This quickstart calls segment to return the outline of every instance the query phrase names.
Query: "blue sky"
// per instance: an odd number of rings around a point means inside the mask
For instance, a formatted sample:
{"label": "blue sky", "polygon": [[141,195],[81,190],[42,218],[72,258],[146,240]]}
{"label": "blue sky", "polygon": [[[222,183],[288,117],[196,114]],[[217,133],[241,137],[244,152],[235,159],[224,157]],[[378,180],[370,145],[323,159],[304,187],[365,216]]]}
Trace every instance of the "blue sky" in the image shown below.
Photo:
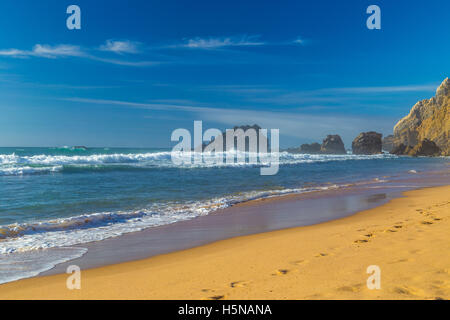
{"label": "blue sky", "polygon": [[[8,0],[0,2],[0,146],[59,146],[68,145],[154,147],[171,147],[170,134],[176,128],[192,129],[194,120],[203,120],[205,129],[213,127],[223,129],[236,125],[256,123],[266,128],[280,128],[281,147],[294,146],[306,142],[321,141],[326,134],[341,134],[348,148],[358,132],[373,130],[389,134],[397,120],[406,115],[417,100],[432,97],[439,83],[450,74],[449,5],[448,1],[323,1],[150,1],[130,0],[126,1],[44,0],[38,1]],[[66,8],[73,3],[79,5],[82,12],[82,30],[66,29]],[[381,30],[368,30],[366,26],[366,7],[376,3],[381,9]]]}

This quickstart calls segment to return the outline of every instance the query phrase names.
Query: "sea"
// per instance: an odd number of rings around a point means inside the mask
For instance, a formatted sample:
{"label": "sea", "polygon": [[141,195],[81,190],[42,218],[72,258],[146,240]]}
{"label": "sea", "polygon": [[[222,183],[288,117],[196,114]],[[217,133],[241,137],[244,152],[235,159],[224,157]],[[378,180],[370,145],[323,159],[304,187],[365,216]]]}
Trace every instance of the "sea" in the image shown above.
{"label": "sea", "polygon": [[142,148],[86,148],[82,147],[32,148],[9,147],[0,149],[0,284],[37,275],[59,264],[82,256],[86,251],[82,244],[98,241],[145,229],[191,219],[250,200],[294,193],[303,193],[341,188],[354,183],[389,182],[401,176],[448,169],[449,157],[428,158],[424,157],[416,158],[392,155],[386,153],[377,155],[318,155],[279,153],[279,172],[275,175],[260,175],[260,167],[265,164],[233,163],[216,165],[208,163],[174,164],[170,149]]}

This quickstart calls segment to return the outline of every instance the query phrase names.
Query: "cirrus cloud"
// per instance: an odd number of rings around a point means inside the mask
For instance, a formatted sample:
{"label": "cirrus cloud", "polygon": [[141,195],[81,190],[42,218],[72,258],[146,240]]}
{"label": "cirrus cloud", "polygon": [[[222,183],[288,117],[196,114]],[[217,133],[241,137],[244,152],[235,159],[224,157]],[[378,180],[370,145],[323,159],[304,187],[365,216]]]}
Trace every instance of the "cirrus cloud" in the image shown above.
{"label": "cirrus cloud", "polygon": [[127,40],[108,40],[104,43],[106,44],[101,45],[99,49],[102,51],[106,51],[111,52],[118,54],[134,54],[139,53],[139,49],[140,43]]}
{"label": "cirrus cloud", "polygon": [[43,57],[47,58],[68,57],[78,57],[86,55],[79,46],[70,45],[64,44],[53,46],[48,45],[36,44],[30,51],[24,50],[14,49],[0,50],[0,56],[23,57]]}

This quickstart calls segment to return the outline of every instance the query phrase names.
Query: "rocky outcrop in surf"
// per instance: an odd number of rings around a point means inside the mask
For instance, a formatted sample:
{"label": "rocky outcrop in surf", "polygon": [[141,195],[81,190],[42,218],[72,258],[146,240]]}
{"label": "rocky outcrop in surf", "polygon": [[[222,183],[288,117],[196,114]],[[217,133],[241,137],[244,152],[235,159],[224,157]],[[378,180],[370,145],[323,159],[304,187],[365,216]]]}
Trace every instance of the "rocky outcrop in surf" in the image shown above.
{"label": "rocky outcrop in surf", "polygon": [[300,147],[287,149],[286,151],[291,153],[308,154],[346,154],[345,148],[341,138],[339,135],[329,135],[323,140],[322,144],[317,143],[317,142],[309,144],[302,144]]}
{"label": "rocky outcrop in surf", "polygon": [[314,154],[319,154],[321,151],[321,145],[318,143],[312,143],[310,144],[302,144],[300,148],[301,153]]}
{"label": "rocky outcrop in surf", "polygon": [[[233,127],[234,132],[233,145],[227,145],[226,135],[226,131],[222,133],[222,144],[215,146],[217,151],[221,150],[224,152],[228,150],[237,150],[238,139],[244,139],[245,143],[245,150],[246,152],[250,151],[250,136],[246,135],[248,132],[246,131],[253,128],[256,135],[256,145],[253,147],[256,147],[256,151],[259,152],[259,147],[263,145],[267,146],[267,150],[264,151],[270,151],[270,146],[268,140],[266,136],[260,133],[261,128],[262,129],[259,125],[255,124],[252,126],[248,125],[236,126]],[[219,140],[215,139],[208,143],[204,143],[202,147],[204,151],[208,147],[214,147],[214,144]],[[261,136],[261,139],[264,141],[259,141]]]}
{"label": "rocky outcrop in surf", "polygon": [[426,99],[418,102],[414,105],[409,114],[399,121],[394,128],[394,136],[395,152],[399,152],[401,148],[399,146],[403,144],[406,154],[410,153],[417,145],[422,144],[422,147],[418,147],[417,150],[437,150],[431,147],[429,141],[434,142],[440,150],[440,154],[450,156],[450,142],[449,138],[450,126],[450,117],[448,111],[450,103],[450,81],[447,77],[438,88],[435,96],[430,99]]}
{"label": "rocky outcrop in surf", "polygon": [[372,131],[370,132],[365,132],[361,133],[353,140],[352,145],[352,150],[353,154],[363,155],[380,154],[382,150],[382,134]]}
{"label": "rocky outcrop in surf", "polygon": [[323,141],[321,146],[320,151],[323,154],[346,154],[346,152],[343,141],[339,135],[327,135],[327,136]]}
{"label": "rocky outcrop in surf", "polygon": [[286,151],[290,153],[307,154],[319,154],[321,153],[320,148],[321,150],[321,145],[318,143],[313,143],[309,144],[302,144],[300,147],[296,148],[288,148]]}

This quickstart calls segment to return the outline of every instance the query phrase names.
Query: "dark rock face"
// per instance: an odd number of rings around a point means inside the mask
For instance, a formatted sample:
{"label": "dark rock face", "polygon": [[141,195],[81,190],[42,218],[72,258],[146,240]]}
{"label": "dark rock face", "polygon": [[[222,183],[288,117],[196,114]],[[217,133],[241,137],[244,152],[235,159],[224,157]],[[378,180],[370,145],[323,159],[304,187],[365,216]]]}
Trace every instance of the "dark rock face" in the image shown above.
{"label": "dark rock face", "polygon": [[393,149],[395,144],[394,143],[395,138],[394,135],[389,135],[384,138],[383,137],[382,144],[382,150],[389,152],[391,152]]}
{"label": "dark rock face", "polygon": [[352,148],[353,154],[363,154],[368,155],[381,153],[382,147],[382,134],[373,131],[371,132],[365,132],[361,133],[353,140],[352,144]]}
{"label": "dark rock face", "polygon": [[397,145],[391,152],[391,154],[401,155],[420,156],[438,156],[442,154],[442,150],[439,148],[435,142],[428,139],[424,139],[413,147],[414,146],[406,146],[403,144]]}
{"label": "dark rock face", "polygon": [[404,155],[407,148],[403,143],[402,143],[398,145],[393,147],[393,148],[390,152],[391,154],[400,155]]}
{"label": "dark rock face", "polygon": [[346,152],[343,141],[339,135],[328,135],[323,141],[320,151],[323,154],[346,154]]}
{"label": "dark rock face", "polygon": [[[251,125],[236,126],[232,129],[236,132],[233,139],[233,145],[227,145],[226,136],[226,132],[222,132],[222,140],[223,146],[221,145],[216,146],[216,151],[219,151],[221,148],[224,152],[227,150],[237,150],[237,139],[244,139],[245,143],[245,151],[249,152],[250,148],[250,138],[244,134],[250,129],[254,129],[256,133],[256,149],[259,153],[260,139],[260,134],[261,127],[255,124],[256,125],[250,126]],[[261,134],[261,139],[265,140],[260,142],[267,147],[267,151],[270,151],[270,146],[269,146],[267,137]],[[203,143],[202,148],[204,151],[206,147],[211,146],[217,141],[213,140],[208,143]],[[235,130],[242,129],[243,132]]]}
{"label": "dark rock face", "polygon": [[315,154],[316,154],[320,153],[321,147],[322,146],[318,143],[313,143],[309,144],[302,144],[300,148],[300,153]]}
{"label": "dark rock face", "polygon": [[436,143],[428,139],[424,139],[415,146],[410,150],[408,151],[408,155],[415,156],[438,156],[441,154],[441,150],[436,144]]}
{"label": "dark rock face", "polygon": [[321,154],[321,145],[318,143],[312,143],[310,144],[303,144],[299,147],[295,148],[288,148],[286,151],[290,153],[299,154]]}

